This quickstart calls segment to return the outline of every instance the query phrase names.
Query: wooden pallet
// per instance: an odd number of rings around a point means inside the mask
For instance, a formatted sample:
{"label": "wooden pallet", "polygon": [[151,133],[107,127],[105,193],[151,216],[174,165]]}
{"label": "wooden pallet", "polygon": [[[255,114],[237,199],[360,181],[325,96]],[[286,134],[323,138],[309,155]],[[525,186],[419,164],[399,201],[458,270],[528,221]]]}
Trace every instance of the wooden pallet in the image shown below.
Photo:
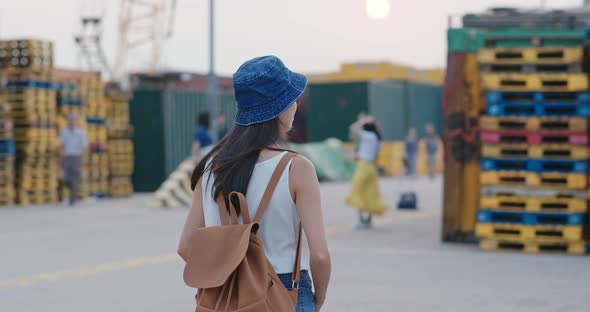
{"label": "wooden pallet", "polygon": [[483,209],[513,211],[542,212],[556,212],[579,213],[583,213],[588,211],[588,200],[585,198],[558,198],[560,197],[550,198],[520,197],[512,196],[487,196],[483,195],[480,199],[481,207]]}
{"label": "wooden pallet", "polygon": [[589,84],[588,77],[584,74],[482,74],[481,77],[483,89],[490,90],[521,91],[584,91],[589,89]]}
{"label": "wooden pallet", "polygon": [[484,116],[480,118],[480,129],[488,131],[496,131],[500,130],[513,131],[523,131],[527,130],[532,131],[557,131],[580,132],[586,132],[589,128],[589,120],[584,118],[567,118],[529,117],[525,118],[521,117],[496,117]]}
{"label": "wooden pallet", "polygon": [[572,63],[582,63],[584,59],[584,51],[582,46],[577,47],[545,47],[523,48],[484,48],[479,50],[478,55],[478,61],[481,63],[506,64],[535,63],[563,63],[567,64]]}
{"label": "wooden pallet", "polygon": [[524,241],[551,242],[555,242],[582,241],[586,239],[587,235],[584,226],[539,226],[517,225],[504,224],[482,223],[478,223],[476,226],[476,236],[480,238],[487,239],[501,240],[504,239],[512,239]]}
{"label": "wooden pallet", "polygon": [[579,145],[584,146],[588,144],[588,134],[584,132],[554,131],[504,130],[486,130],[480,132],[480,139],[483,143],[490,144],[513,144],[517,143],[538,144],[542,144]]}
{"label": "wooden pallet", "polygon": [[528,253],[556,253],[576,255],[585,255],[587,246],[585,241],[569,242],[548,242],[526,241],[511,239],[504,239],[500,240],[492,239],[484,239],[480,241],[480,249],[488,251],[516,251]]}
{"label": "wooden pallet", "polygon": [[480,182],[484,185],[527,186],[553,188],[586,189],[588,185],[588,179],[586,174],[544,173],[520,172],[504,171],[486,171],[481,173],[480,178]]}
{"label": "wooden pallet", "polygon": [[487,144],[482,144],[482,156],[484,157],[505,158],[503,157],[512,158],[556,159],[573,160],[583,160],[590,159],[590,147],[584,146],[558,145],[538,145],[516,144],[501,144],[497,145]]}

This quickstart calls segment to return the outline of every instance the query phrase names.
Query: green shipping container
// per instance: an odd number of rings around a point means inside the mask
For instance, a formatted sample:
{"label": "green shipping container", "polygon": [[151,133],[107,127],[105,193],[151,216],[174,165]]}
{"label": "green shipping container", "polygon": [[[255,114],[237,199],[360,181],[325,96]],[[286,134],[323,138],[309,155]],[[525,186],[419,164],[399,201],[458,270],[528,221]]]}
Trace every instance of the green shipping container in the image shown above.
{"label": "green shipping container", "polygon": [[419,137],[425,136],[426,128],[428,124],[433,124],[436,133],[440,134],[442,130],[442,122],[441,118],[442,114],[442,90],[440,86],[409,82],[411,83],[407,83],[406,95],[407,99],[406,100],[408,112],[408,126],[416,129]]}
{"label": "green shipping container", "polygon": [[361,112],[367,112],[369,108],[368,103],[368,88],[366,82],[356,82],[354,83],[335,83],[315,84],[309,85],[309,91],[307,107],[307,133],[309,142],[322,141],[325,139],[334,137],[344,141],[348,141],[348,126],[357,119],[357,115]]}
{"label": "green shipping container", "polygon": [[[160,185],[176,168],[179,163],[191,154],[196,116],[207,108],[206,96],[200,92],[188,90],[154,90],[140,89],[134,91],[130,106],[130,119],[135,131],[134,137],[135,153],[135,169],[133,177],[134,188],[139,192],[148,192],[155,191]],[[235,97],[231,94],[220,95],[221,111],[227,116],[228,127],[232,125],[235,117]]]}
{"label": "green shipping container", "polygon": [[408,111],[405,104],[406,90],[406,83],[397,81],[382,81],[378,82],[372,82],[368,83],[369,93],[369,110],[370,114],[376,117],[380,125],[384,141],[395,141],[404,139],[406,130],[408,117]]}
{"label": "green shipping container", "polygon": [[441,126],[441,111],[442,95],[441,86],[402,81],[374,81],[372,82],[316,84],[309,87],[308,109],[307,113],[308,139],[312,142],[320,141],[333,137],[345,141],[350,141],[348,131],[350,124],[356,121],[359,112],[367,112],[376,117],[380,124],[384,141],[397,141],[405,139],[408,127],[416,127],[420,136],[424,135],[426,125],[431,123],[435,126],[435,130],[440,134]]}

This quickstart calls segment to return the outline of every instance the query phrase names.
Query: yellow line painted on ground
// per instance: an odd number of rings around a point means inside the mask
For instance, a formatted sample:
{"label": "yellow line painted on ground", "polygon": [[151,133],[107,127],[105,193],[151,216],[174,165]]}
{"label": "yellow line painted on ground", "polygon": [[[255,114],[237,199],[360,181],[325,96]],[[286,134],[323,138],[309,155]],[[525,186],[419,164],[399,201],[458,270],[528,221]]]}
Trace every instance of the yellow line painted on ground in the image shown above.
{"label": "yellow line painted on ground", "polygon": [[166,254],[154,257],[146,257],[127,260],[125,261],[102,264],[92,267],[79,268],[75,269],[44,273],[28,277],[5,280],[0,280],[0,287],[30,287],[40,283],[49,282],[55,282],[67,279],[87,277],[105,273],[142,267],[148,265],[161,264],[165,263],[176,262],[180,260],[179,256],[175,254]]}
{"label": "yellow line painted on ground", "polygon": [[[138,268],[150,265],[173,263],[181,261],[180,257],[174,253],[170,253],[152,257],[145,257],[116,262],[100,264],[92,267],[86,267],[46,273],[42,273],[31,276],[13,279],[0,280],[0,288],[25,288],[34,286],[41,283],[50,283],[70,279],[90,277],[101,274]],[[399,221],[403,221],[433,217],[437,215],[436,213],[415,213],[411,214],[403,214],[382,218],[378,218],[373,222],[377,225],[386,225]],[[334,225],[326,228],[327,234],[333,234],[351,231],[353,227],[349,225]]]}

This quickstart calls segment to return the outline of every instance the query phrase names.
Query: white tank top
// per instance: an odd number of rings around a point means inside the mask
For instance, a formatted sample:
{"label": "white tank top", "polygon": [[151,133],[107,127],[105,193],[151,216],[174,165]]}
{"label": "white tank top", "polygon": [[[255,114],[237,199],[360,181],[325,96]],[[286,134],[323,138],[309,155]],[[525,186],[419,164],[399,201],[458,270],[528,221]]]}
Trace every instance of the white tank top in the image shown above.
{"label": "white tank top", "polygon": [[[300,221],[295,204],[291,196],[289,188],[289,170],[291,163],[290,161],[279,181],[266,210],[260,222],[260,232],[266,255],[277,274],[292,273],[296,251],[298,228]],[[253,220],[263,195],[271,176],[281,159],[288,152],[284,152],[269,159],[256,164],[252,174],[246,195],[249,211],[250,219]],[[212,191],[214,184],[214,178],[207,170],[202,177],[203,207],[206,227],[221,225],[218,207],[212,196]],[[304,234],[302,240],[301,270],[309,270],[310,266],[308,244]]]}

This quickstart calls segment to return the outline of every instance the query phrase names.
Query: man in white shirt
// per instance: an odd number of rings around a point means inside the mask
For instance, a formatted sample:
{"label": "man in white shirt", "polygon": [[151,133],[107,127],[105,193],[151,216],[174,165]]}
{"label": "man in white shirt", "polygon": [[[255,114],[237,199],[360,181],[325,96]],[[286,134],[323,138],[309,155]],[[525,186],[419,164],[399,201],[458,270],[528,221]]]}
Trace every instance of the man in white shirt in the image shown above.
{"label": "man in white shirt", "polygon": [[68,126],[62,129],[59,135],[60,139],[63,164],[64,181],[70,192],[70,197],[69,202],[73,206],[78,198],[81,181],[81,172],[82,166],[86,161],[88,146],[88,140],[85,132],[82,128],[78,126],[78,116],[75,114],[71,114],[67,116],[68,122]]}

